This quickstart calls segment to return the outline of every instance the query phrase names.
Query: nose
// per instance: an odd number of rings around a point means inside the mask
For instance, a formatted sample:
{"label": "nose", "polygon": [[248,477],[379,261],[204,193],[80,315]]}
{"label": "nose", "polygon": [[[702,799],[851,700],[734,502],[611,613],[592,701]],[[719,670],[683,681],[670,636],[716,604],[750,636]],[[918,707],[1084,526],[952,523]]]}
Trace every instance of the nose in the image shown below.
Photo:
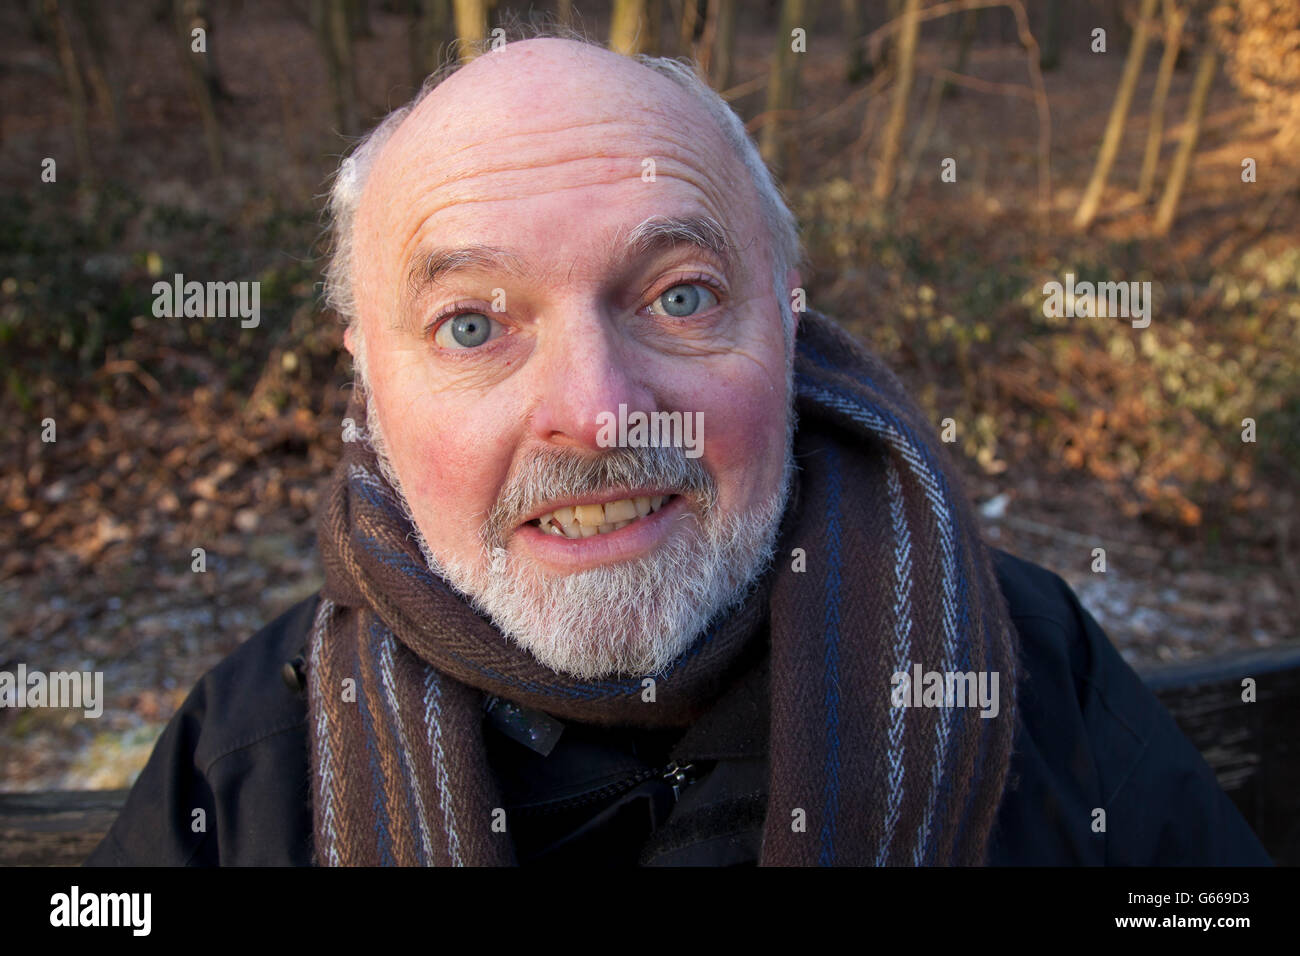
{"label": "nose", "polygon": [[529,426],[530,435],[543,442],[596,453],[605,449],[599,441],[606,416],[618,416],[620,404],[629,410],[654,410],[654,393],[643,381],[644,367],[638,365],[635,344],[628,340],[598,303],[583,303],[569,306],[564,314],[543,318],[538,344],[529,362],[535,366],[532,381],[536,397]]}

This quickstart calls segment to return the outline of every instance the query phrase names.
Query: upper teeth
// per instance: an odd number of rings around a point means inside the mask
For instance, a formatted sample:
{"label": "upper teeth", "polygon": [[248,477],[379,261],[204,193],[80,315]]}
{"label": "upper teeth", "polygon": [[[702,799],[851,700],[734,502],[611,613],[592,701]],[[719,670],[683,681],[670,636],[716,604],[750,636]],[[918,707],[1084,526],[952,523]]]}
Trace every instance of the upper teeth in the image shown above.
{"label": "upper teeth", "polygon": [[626,498],[604,503],[561,507],[537,519],[542,532],[565,536],[572,539],[587,537],[620,529],[633,521],[660,509],[668,496],[640,496],[632,498]]}

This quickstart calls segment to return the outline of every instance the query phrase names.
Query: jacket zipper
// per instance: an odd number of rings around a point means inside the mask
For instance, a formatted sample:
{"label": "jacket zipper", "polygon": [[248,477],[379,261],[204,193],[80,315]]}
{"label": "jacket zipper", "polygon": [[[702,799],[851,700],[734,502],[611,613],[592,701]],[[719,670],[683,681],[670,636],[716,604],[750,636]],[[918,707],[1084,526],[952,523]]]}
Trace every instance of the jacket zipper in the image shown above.
{"label": "jacket zipper", "polygon": [[690,763],[679,765],[676,761],[672,761],[664,769],[662,775],[672,786],[675,804],[679,799],[681,790],[687,785],[693,781],[694,764]]}
{"label": "jacket zipper", "polygon": [[675,803],[679,799],[681,790],[693,781],[694,763],[680,764],[676,761],[671,761],[666,765],[656,769],[640,771],[628,777],[574,797],[526,808],[524,812],[533,813],[550,813],[567,811],[592,803],[620,796],[647,781],[658,777],[671,784]]}

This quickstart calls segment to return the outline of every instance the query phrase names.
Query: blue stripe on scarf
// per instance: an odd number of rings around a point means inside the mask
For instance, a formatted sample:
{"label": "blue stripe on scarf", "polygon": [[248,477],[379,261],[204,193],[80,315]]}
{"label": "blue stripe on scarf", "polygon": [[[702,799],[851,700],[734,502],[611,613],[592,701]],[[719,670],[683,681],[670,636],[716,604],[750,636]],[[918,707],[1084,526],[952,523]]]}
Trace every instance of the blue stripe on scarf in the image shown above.
{"label": "blue stripe on scarf", "polygon": [[440,583],[432,574],[424,563],[416,560],[404,552],[388,549],[374,536],[359,535],[358,539],[365,551],[379,561],[405,574],[419,578],[421,582],[429,586],[436,586]]}
{"label": "blue stripe on scarf", "polygon": [[373,477],[366,472],[366,477],[372,480],[364,480],[354,475],[349,480],[349,488],[368,504],[381,509],[391,515],[405,521],[405,516],[398,505],[391,497],[379,488],[372,484]]}
{"label": "blue stripe on scarf", "polygon": [[[976,788],[971,788],[964,803],[958,823],[957,832],[954,843],[959,846],[965,832],[970,813],[972,801]],[[980,733],[973,779],[979,779],[985,754],[986,744],[990,735],[985,733]],[[976,715],[973,719],[980,720],[985,719]]]}
{"label": "blue stripe on scarf", "polygon": [[[363,722],[365,740],[372,780],[371,784],[373,793],[372,808],[375,815],[374,829],[377,841],[380,864],[384,866],[392,866],[396,864],[391,851],[390,822],[384,803],[384,788],[375,743],[374,725],[366,697],[365,688],[358,687],[357,700]],[[361,671],[359,659],[360,649],[358,645],[357,679],[359,683]]]}
{"label": "blue stripe on scarf", "polygon": [[838,451],[831,447],[826,456],[828,488],[825,512],[827,523],[827,569],[825,578],[824,657],[823,681],[825,716],[825,753],[823,763],[824,786],[823,817],[819,863],[825,867],[835,863],[835,839],[839,802],[840,741],[839,736],[839,688],[838,683],[840,608],[840,476]]}
{"label": "blue stripe on scarf", "polygon": [[[934,831],[934,838],[930,844],[926,859],[927,865],[932,865],[943,831],[944,815],[939,815]],[[969,635],[969,602],[963,598],[959,603],[958,627],[960,635]],[[939,792],[940,802],[947,804],[950,799],[953,785],[953,773],[945,773]],[[961,654],[959,669],[964,672],[970,670],[970,639],[961,640],[959,647]],[[969,810],[969,799],[976,789],[972,787],[958,821],[957,840],[961,836]],[[979,744],[975,773],[978,780],[987,734],[979,733]],[[967,711],[963,718],[963,722],[984,720],[972,709],[967,701]],[[954,733],[949,736],[947,748],[949,759],[957,744],[958,733]],[[964,585],[965,577],[959,571],[959,583]]]}
{"label": "blue stripe on scarf", "polygon": [[[959,846],[965,832],[967,822],[970,816],[971,806],[975,791],[973,787],[967,797],[958,828],[956,842]],[[980,734],[980,740],[975,768],[975,777],[979,778],[984,760],[989,734]],[[999,688],[999,698],[1001,695],[1002,681],[1004,677],[1009,679],[1013,687],[1016,677],[1014,657],[1011,662],[1012,672],[1006,675],[1000,675]],[[987,646],[991,648],[995,646],[995,637],[990,627],[986,626]],[[1004,712],[999,708],[999,717],[987,719],[1009,719],[1014,720],[1014,712],[1007,714],[1004,718]],[[1014,746],[1014,729],[1013,731],[1013,748]],[[986,718],[977,717],[980,721]],[[993,664],[991,658],[988,663]]]}

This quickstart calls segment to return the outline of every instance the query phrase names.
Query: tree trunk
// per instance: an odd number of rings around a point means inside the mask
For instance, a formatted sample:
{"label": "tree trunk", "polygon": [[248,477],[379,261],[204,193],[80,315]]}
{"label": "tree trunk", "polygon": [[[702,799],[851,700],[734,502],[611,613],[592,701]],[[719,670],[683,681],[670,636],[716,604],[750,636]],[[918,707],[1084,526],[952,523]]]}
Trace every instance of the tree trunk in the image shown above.
{"label": "tree trunk", "polygon": [[425,79],[439,67],[444,47],[451,40],[450,26],[452,21],[448,0],[414,0],[414,22],[410,37],[411,43],[411,63],[413,86],[417,88],[421,87]]}
{"label": "tree trunk", "polygon": [[353,37],[370,39],[375,37],[370,15],[368,0],[348,0],[348,20],[350,33]]}
{"label": "tree trunk", "polygon": [[[896,47],[894,43],[886,41],[878,43],[868,52],[871,66],[869,75],[873,75],[886,69],[892,67]],[[904,0],[887,0],[887,11],[884,22],[889,22],[897,19],[902,15]]]}
{"label": "tree trunk", "polygon": [[645,0],[645,38],[642,44],[641,52],[650,55],[660,55],[662,50],[661,24],[663,17],[663,0]]}
{"label": "tree trunk", "polygon": [[734,67],[734,51],[738,4],[737,0],[715,0],[717,7],[717,24],[711,73],[714,88],[721,91],[730,88]]}
{"label": "tree trunk", "polygon": [[1108,0],[1112,24],[1109,35],[1111,45],[1116,48],[1120,47],[1131,42],[1134,33],[1125,15],[1125,7],[1127,0]]}
{"label": "tree trunk", "polygon": [[197,28],[203,28],[206,47],[209,22],[204,16],[199,0],[175,0],[173,7],[180,52],[193,98],[199,113],[205,136],[211,169],[214,176],[220,176],[223,168],[222,147],[220,126],[216,116],[210,74],[203,61],[209,54],[192,51],[193,38],[192,31]]}
{"label": "tree trunk", "polygon": [[58,0],[44,0],[43,8],[51,36],[53,40],[68,93],[73,133],[74,147],[81,176],[87,180],[93,180],[95,175],[90,152],[85,91],[76,55],[59,7]]}
{"label": "tree trunk", "polygon": [[884,133],[881,158],[872,193],[877,200],[885,200],[893,191],[906,120],[908,102],[915,77],[915,55],[919,30],[919,0],[906,0],[902,16],[902,22],[898,34],[898,65],[891,110]]}
{"label": "tree trunk", "polygon": [[1138,193],[1142,202],[1146,202],[1152,194],[1163,136],[1163,124],[1166,101],[1181,43],[1181,37],[1186,14],[1177,8],[1175,3],[1166,0],[1164,46],[1151,107],[1147,142],[1139,180]]}
{"label": "tree trunk", "polygon": [[1043,43],[1040,53],[1040,70],[1045,71],[1055,70],[1059,65],[1061,58],[1061,21],[1060,0],[1045,0],[1045,21],[1043,33]]}
{"label": "tree trunk", "polygon": [[683,0],[681,7],[681,15],[678,27],[678,49],[682,55],[694,58],[696,44],[698,39],[702,19],[699,0]]}
{"label": "tree trunk", "polygon": [[845,71],[846,82],[856,84],[871,77],[874,67],[867,56],[865,45],[865,28],[861,0],[841,0],[842,30],[848,46]]}
{"label": "tree trunk", "polygon": [[[958,87],[948,83],[944,77],[938,76],[931,79],[921,120],[900,182],[899,195],[905,198],[910,191],[920,160],[937,124],[937,118],[942,99]],[[969,9],[964,12],[955,36],[957,48],[952,73],[963,74],[975,31],[977,10]]]}
{"label": "tree trunk", "polygon": [[110,46],[111,35],[104,29],[99,13],[101,8],[87,0],[78,0],[74,5],[75,16],[80,22],[83,36],[87,41],[84,46],[88,53],[86,59],[88,80],[95,92],[95,96],[108,121],[114,140],[121,141],[121,98],[119,85],[110,73],[107,62],[113,58],[113,51]]}
{"label": "tree trunk", "polygon": [[475,57],[482,48],[488,36],[488,4],[483,0],[454,0],[455,28],[460,47],[459,51],[461,62],[467,62]]}
{"label": "tree trunk", "polygon": [[1156,0],[1142,0],[1139,17],[1120,84],[1107,125],[1094,170],[1074,219],[1075,229],[1087,230],[1096,216],[1111,168],[1117,155],[1130,106],[1144,60],[1149,33],[1148,24],[1155,11]]}
{"label": "tree trunk", "polygon": [[[951,72],[959,74],[964,74],[973,42],[977,32],[980,11],[976,9],[969,9],[964,12],[961,22],[957,56]],[[945,84],[943,94],[947,98],[953,98],[959,94],[960,88],[953,84]]]}
{"label": "tree trunk", "polygon": [[356,73],[352,45],[352,36],[348,16],[347,0],[316,0],[313,10],[319,42],[325,56],[330,82],[336,122],[340,134],[347,137],[355,136],[360,130]]}
{"label": "tree trunk", "polygon": [[692,48],[692,56],[696,64],[698,74],[706,81],[711,74],[718,20],[718,0],[702,0],[697,7],[697,28]]}
{"label": "tree trunk", "polygon": [[629,56],[646,52],[648,45],[648,12],[645,0],[614,0],[610,31],[610,49]]}
{"label": "tree trunk", "polygon": [[1174,220],[1197,143],[1217,64],[1216,51],[1212,43],[1207,41],[1200,57],[1185,121],[1183,136],[1173,161],[1169,177],[1157,211],[1154,229],[1156,236],[1167,236]]}
{"label": "tree trunk", "polygon": [[792,31],[805,22],[804,11],[804,0],[782,0],[780,22],[769,80],[765,110],[767,114],[760,141],[760,152],[775,174],[779,174],[786,164],[784,127],[785,119],[784,112],[792,109],[798,96],[799,54],[792,49]]}
{"label": "tree trunk", "polygon": [[[208,0],[187,0],[185,14],[189,24],[188,29],[203,28],[205,52],[192,54],[195,63],[213,101],[227,101],[232,98],[222,83],[215,58],[215,48],[214,23],[209,7]],[[167,0],[162,0],[161,7],[165,8]]]}

